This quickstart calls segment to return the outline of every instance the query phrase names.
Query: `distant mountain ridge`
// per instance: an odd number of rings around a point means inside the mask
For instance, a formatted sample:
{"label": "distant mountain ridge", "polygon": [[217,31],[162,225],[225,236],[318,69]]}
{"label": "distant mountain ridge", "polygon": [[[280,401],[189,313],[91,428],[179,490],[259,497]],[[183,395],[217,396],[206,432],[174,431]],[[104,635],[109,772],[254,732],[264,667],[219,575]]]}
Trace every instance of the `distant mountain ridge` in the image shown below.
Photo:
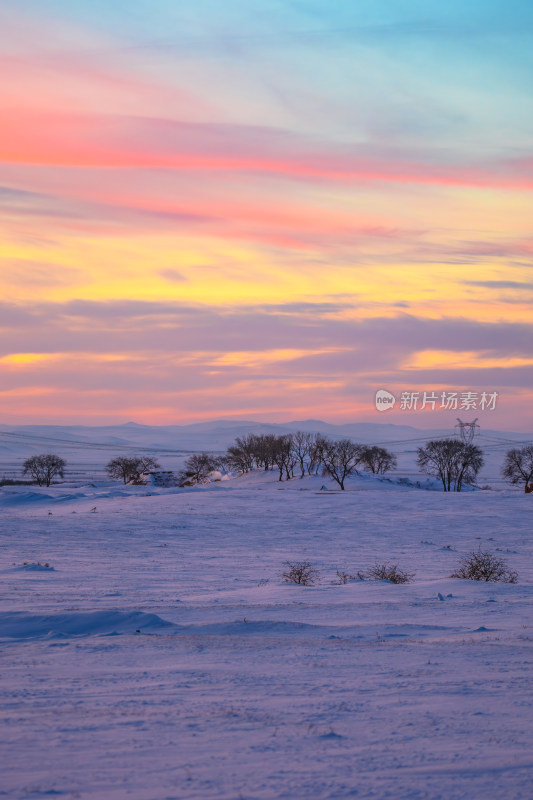
{"label": "distant mountain ridge", "polygon": [[[251,433],[273,433],[278,435],[299,430],[324,433],[333,437],[348,437],[364,443],[387,443],[416,441],[456,434],[455,428],[422,429],[407,425],[372,422],[360,422],[336,424],[318,420],[295,420],[283,423],[260,422],[251,420],[228,420],[222,419],[183,425],[153,426],[130,422],[118,425],[100,426],[74,425],[0,425],[0,452],[16,454],[89,448],[93,449],[134,448],[181,452],[204,450],[223,450],[238,437]],[[481,434],[509,442],[533,439],[533,434],[514,432],[506,432],[482,429]]]}

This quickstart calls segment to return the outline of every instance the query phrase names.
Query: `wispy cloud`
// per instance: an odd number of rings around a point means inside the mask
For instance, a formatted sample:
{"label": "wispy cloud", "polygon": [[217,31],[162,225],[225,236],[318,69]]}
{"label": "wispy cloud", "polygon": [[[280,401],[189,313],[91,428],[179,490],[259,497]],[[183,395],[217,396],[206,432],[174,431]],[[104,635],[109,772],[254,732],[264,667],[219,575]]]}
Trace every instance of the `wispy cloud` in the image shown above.
{"label": "wispy cloud", "polygon": [[337,145],[328,148],[324,143],[279,129],[241,124],[191,123],[174,120],[113,115],[21,112],[4,125],[0,154],[0,159],[11,163],[102,168],[170,169],[197,172],[215,171],[266,174],[288,178],[348,182],[367,181],[466,187],[491,187],[531,189],[533,185],[533,161],[493,160],[462,164],[449,159],[439,160],[429,151],[424,159],[406,151],[401,159],[392,152],[380,151],[375,147]]}
{"label": "wispy cloud", "polygon": [[484,281],[480,280],[466,280],[462,282],[466,285],[496,290],[503,289],[520,290],[524,289],[529,291],[533,291],[533,280],[528,282],[526,281],[498,280],[488,280]]}
{"label": "wispy cloud", "polygon": [[479,2],[328,3],[324,0],[219,4],[218,0],[179,4],[158,0],[125,16],[122,4],[43,4],[35,0],[0,3],[0,99],[3,115],[0,143],[0,336],[1,410],[6,415],[53,415],[73,405],[88,417],[122,414],[153,420],[232,413],[346,415],[367,407],[376,385],[488,381],[524,396],[530,378],[533,155],[529,57],[533,9],[518,0]]}

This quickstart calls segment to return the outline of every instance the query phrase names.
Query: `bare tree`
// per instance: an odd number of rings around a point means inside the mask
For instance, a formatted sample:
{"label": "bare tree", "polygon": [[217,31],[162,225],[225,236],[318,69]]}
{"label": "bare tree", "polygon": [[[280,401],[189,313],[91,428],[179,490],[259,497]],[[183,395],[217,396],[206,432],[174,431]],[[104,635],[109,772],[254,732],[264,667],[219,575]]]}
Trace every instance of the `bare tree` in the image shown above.
{"label": "bare tree", "polygon": [[510,449],[506,455],[502,469],[502,476],[512,484],[524,483],[524,489],[525,493],[530,493],[529,485],[533,480],[533,445],[528,445],[521,448]]}
{"label": "bare tree", "polygon": [[246,473],[251,471],[254,467],[257,447],[256,438],[253,434],[249,434],[243,437],[237,437],[235,441],[235,445],[229,447],[226,454],[226,461],[231,469],[241,473]]}
{"label": "bare tree", "polygon": [[276,437],[274,448],[273,459],[279,471],[279,481],[283,480],[284,473],[287,480],[294,476],[294,467],[296,466],[297,460],[293,450],[292,441],[293,441],[291,433],[285,435]]}
{"label": "bare tree", "polygon": [[274,434],[266,434],[263,438],[265,450],[265,465],[264,463],[265,470],[270,469],[274,470],[275,464],[275,454],[277,446],[278,437]]}
{"label": "bare tree", "polygon": [[417,464],[424,473],[440,478],[444,491],[455,491],[460,492],[464,484],[473,483],[484,462],[481,449],[474,445],[465,443],[456,439],[441,439],[427,442],[425,446],[418,448]]}
{"label": "bare tree", "polygon": [[456,491],[460,492],[464,484],[469,485],[475,483],[478,474],[484,463],[483,455],[480,448],[470,443],[461,443],[464,444],[457,460],[455,485]]}
{"label": "bare tree", "polygon": [[343,491],[345,488],[345,481],[348,476],[358,473],[357,466],[361,462],[363,448],[361,445],[354,442],[349,439],[345,439],[338,441],[334,441],[323,439],[321,445],[321,457],[324,468],[324,473],[328,474],[335,480]]}
{"label": "bare tree", "polygon": [[373,474],[383,474],[388,471],[397,467],[397,459],[395,455],[382,447],[376,446],[364,446],[362,454],[361,463],[369,469]]}
{"label": "bare tree", "polygon": [[255,465],[255,461],[257,453],[257,437],[253,434],[248,434],[245,436],[236,438],[236,444],[247,461],[250,471]]}
{"label": "bare tree", "polygon": [[324,449],[329,441],[326,437],[319,433],[311,434],[311,439],[309,447],[309,460],[308,473],[309,475],[313,474],[318,475],[320,469],[323,464],[323,457]]}
{"label": "bare tree", "polygon": [[138,473],[139,475],[153,471],[161,469],[159,462],[154,457],[150,456],[139,456]]}
{"label": "bare tree", "polygon": [[49,487],[54,477],[58,476],[63,478],[66,465],[66,461],[58,456],[51,454],[43,454],[30,457],[23,464],[23,475],[30,474],[33,479],[40,486],[44,485]]}
{"label": "bare tree", "polygon": [[124,484],[134,480],[138,479],[141,474],[155,470],[160,469],[160,466],[156,459],[150,456],[134,456],[130,457],[120,456],[111,460],[106,466],[106,472],[111,478],[123,480]]}
{"label": "bare tree", "polygon": [[293,454],[300,468],[301,476],[303,478],[306,472],[306,468],[310,461],[310,451],[313,440],[312,434],[308,432],[298,431],[292,435],[292,446]]}
{"label": "bare tree", "polygon": [[256,468],[262,468],[267,471],[274,466],[274,455],[277,437],[273,434],[250,435],[249,447],[252,453]]}
{"label": "bare tree", "polygon": [[221,459],[213,455],[203,451],[202,453],[194,454],[187,458],[184,464],[184,469],[179,474],[180,483],[187,481],[194,483],[202,483],[208,478],[209,474],[221,466]]}
{"label": "bare tree", "polygon": [[451,466],[453,462],[454,455],[460,445],[458,440],[447,440],[435,440],[427,442],[425,446],[418,448],[417,463],[422,471],[434,477],[438,477],[442,482],[444,491],[451,491],[452,471]]}

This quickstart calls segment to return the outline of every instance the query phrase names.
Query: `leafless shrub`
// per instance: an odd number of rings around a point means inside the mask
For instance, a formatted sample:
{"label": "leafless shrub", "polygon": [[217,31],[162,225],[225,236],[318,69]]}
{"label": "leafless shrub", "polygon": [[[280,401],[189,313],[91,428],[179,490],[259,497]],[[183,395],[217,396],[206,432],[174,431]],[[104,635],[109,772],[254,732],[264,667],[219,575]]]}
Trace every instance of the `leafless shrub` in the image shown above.
{"label": "leafless shrub", "polygon": [[310,562],[306,561],[300,562],[294,562],[286,561],[284,564],[285,569],[282,573],[282,578],[285,583],[291,583],[301,585],[314,585],[320,581],[320,574],[317,569],[312,566]]}
{"label": "leafless shrub", "polygon": [[471,580],[487,582],[494,582],[517,583],[518,575],[516,571],[509,569],[507,564],[503,559],[499,558],[489,551],[483,551],[479,548],[460,561],[458,568],[450,577]]}
{"label": "leafless shrub", "polygon": [[336,578],[333,582],[333,584],[338,585],[342,585],[346,584],[351,581],[356,579],[357,576],[350,573],[344,570],[336,569]]}
{"label": "leafless shrub", "polygon": [[404,584],[410,582],[416,573],[411,573],[404,570],[400,569],[398,565],[387,562],[380,563],[382,564],[377,563],[365,573],[359,573],[362,579],[375,580],[386,580],[395,584]]}

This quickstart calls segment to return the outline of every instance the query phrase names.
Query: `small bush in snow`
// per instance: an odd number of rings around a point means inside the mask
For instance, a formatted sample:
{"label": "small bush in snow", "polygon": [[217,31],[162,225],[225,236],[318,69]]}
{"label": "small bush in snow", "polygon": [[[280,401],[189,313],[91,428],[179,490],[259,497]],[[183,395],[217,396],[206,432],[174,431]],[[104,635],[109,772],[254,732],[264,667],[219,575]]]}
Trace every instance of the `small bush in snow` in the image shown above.
{"label": "small bush in snow", "polygon": [[403,570],[396,564],[392,564],[389,562],[385,562],[381,564],[377,563],[364,574],[364,578],[371,580],[386,580],[396,584],[402,584],[409,583],[416,573],[410,573]]}
{"label": "small bush in snow", "polygon": [[518,576],[516,571],[509,569],[505,561],[489,551],[483,551],[479,548],[462,559],[456,571],[450,575],[450,577],[487,582],[494,582],[517,583]]}
{"label": "small bush in snow", "polygon": [[334,584],[339,585],[347,584],[349,582],[356,579],[357,576],[349,573],[344,570],[336,569],[336,580],[333,581]]}
{"label": "small bush in snow", "polygon": [[285,583],[291,583],[301,585],[312,585],[320,581],[320,575],[317,569],[313,567],[308,561],[300,562],[292,562],[286,561],[284,564],[285,569],[282,573],[282,578]]}

